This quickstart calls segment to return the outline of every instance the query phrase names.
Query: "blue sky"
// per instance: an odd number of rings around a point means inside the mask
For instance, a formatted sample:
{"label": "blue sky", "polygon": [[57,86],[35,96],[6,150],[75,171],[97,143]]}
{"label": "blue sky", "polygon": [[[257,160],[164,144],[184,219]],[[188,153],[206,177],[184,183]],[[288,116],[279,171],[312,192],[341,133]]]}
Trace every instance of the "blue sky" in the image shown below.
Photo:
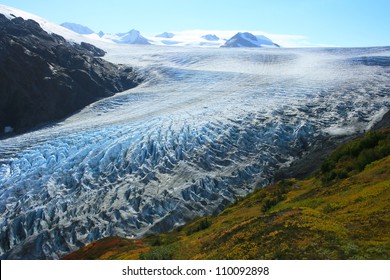
{"label": "blue sky", "polygon": [[165,0],[109,0],[76,0],[57,1],[37,0],[0,0],[1,4],[21,9],[40,16],[59,24],[66,21],[78,23],[88,26],[97,32],[101,30],[110,33],[125,32],[134,28],[139,30],[146,35],[153,35],[167,31],[179,31],[195,29],[220,30],[257,30],[266,32],[270,34],[304,35],[311,44],[332,45],[345,47],[362,46],[390,46],[390,0]]}

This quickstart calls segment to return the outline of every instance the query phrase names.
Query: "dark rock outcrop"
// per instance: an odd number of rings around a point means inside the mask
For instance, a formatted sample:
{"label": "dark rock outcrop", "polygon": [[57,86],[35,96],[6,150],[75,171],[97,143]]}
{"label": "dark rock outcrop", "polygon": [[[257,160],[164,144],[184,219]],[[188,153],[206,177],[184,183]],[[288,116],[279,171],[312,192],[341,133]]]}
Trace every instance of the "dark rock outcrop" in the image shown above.
{"label": "dark rock outcrop", "polygon": [[19,133],[35,127],[39,124],[64,118],[98,99],[110,96],[118,92],[134,87],[139,83],[132,68],[113,64],[96,57],[105,55],[104,51],[88,43],[77,44],[68,42],[61,36],[54,34],[49,34],[42,29],[36,21],[17,18],[10,20],[0,13],[0,134],[13,131]]}
{"label": "dark rock outcrop", "polygon": [[81,42],[80,47],[88,51],[92,56],[103,57],[106,53],[105,51],[91,44],[85,42]]}

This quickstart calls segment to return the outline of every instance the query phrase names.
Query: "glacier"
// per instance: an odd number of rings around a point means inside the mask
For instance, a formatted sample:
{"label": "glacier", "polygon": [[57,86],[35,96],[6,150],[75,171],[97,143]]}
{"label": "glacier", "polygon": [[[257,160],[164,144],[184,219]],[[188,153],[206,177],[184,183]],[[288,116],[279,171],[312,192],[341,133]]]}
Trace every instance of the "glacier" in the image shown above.
{"label": "glacier", "polygon": [[2,259],[56,259],[99,238],[112,235],[140,237],[148,233],[168,231],[195,217],[219,212],[227,205],[257,188],[269,184],[278,170],[289,165],[329,138],[350,135],[368,130],[390,109],[390,47],[342,49],[227,49],[116,45],[106,44],[107,58],[110,62],[132,65],[145,81],[141,86],[93,103],[67,119],[15,137],[0,139],[0,253]]}

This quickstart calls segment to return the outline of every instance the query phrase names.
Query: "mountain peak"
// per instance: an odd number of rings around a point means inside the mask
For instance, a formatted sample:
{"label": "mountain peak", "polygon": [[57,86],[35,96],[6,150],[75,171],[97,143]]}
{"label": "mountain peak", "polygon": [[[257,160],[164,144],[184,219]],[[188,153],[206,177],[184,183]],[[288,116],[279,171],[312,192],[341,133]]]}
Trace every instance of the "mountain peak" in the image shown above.
{"label": "mountain peak", "polygon": [[225,44],[220,47],[224,47],[234,48],[241,47],[251,47],[249,48],[258,47],[280,47],[271,40],[263,35],[258,35],[256,36],[251,33],[247,32],[239,32],[236,34],[228,40],[227,40]]}
{"label": "mountain peak", "polygon": [[174,33],[166,32],[159,34],[154,37],[166,38],[169,39],[174,37],[175,35]]}
{"label": "mountain peak", "polygon": [[214,34],[208,34],[201,37],[204,39],[210,41],[218,41],[220,38]]}
{"label": "mountain peak", "polygon": [[116,35],[120,37],[118,40],[114,40],[118,43],[127,44],[141,44],[145,45],[150,44],[149,40],[148,40],[144,37],[141,35],[140,31],[133,29],[126,33],[120,33]]}

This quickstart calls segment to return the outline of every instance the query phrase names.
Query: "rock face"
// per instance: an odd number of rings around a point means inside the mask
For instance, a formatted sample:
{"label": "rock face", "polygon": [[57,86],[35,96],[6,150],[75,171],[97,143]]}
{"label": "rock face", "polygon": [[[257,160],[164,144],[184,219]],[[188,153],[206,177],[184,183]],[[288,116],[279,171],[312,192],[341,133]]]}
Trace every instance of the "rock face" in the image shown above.
{"label": "rock face", "polygon": [[19,133],[45,122],[56,120],[66,116],[101,98],[110,96],[115,93],[137,86],[137,81],[133,69],[115,65],[96,57],[105,55],[104,51],[88,43],[72,44],[59,35],[46,33],[34,20],[25,20],[21,18],[15,18],[11,20],[0,14],[0,135],[12,131]]}
{"label": "rock face", "polygon": [[85,42],[81,42],[80,47],[88,51],[93,56],[102,57],[107,53],[104,50],[100,49],[93,45]]}

